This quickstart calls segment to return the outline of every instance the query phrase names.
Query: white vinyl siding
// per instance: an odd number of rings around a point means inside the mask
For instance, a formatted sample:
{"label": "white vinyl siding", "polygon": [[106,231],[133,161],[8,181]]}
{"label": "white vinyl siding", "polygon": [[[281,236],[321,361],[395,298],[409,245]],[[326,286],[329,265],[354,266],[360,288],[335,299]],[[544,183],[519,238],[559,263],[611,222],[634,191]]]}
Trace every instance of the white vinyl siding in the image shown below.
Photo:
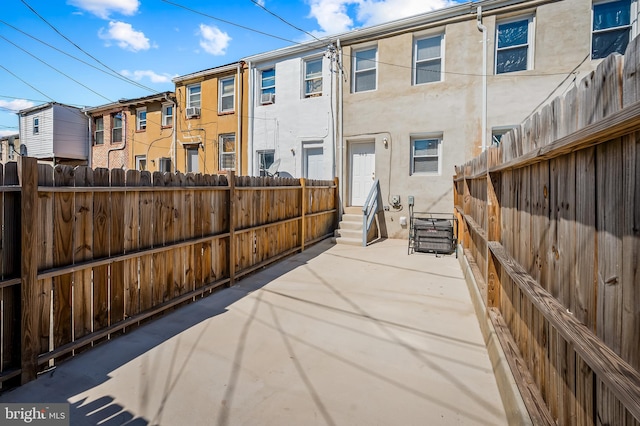
{"label": "white vinyl siding", "polygon": [[377,87],[377,47],[376,47],[353,51],[353,92],[375,91]]}

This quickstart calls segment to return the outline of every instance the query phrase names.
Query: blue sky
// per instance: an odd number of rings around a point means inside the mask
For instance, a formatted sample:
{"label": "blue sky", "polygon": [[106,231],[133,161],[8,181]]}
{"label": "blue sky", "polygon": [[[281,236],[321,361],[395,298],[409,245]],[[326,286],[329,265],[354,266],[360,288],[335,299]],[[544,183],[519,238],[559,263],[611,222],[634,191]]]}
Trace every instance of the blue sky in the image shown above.
{"label": "blue sky", "polygon": [[[286,24],[261,8],[258,3],[296,26],[317,36],[339,33],[452,5],[454,0],[145,0],[3,0],[3,10],[0,21],[0,136],[19,132],[16,111],[52,100],[78,106],[96,106],[123,98],[133,98],[173,89],[170,78],[237,61],[242,57],[283,47],[305,40],[308,36]],[[273,37],[235,26],[231,23],[260,31]],[[107,67],[116,72],[121,78],[115,77]]]}

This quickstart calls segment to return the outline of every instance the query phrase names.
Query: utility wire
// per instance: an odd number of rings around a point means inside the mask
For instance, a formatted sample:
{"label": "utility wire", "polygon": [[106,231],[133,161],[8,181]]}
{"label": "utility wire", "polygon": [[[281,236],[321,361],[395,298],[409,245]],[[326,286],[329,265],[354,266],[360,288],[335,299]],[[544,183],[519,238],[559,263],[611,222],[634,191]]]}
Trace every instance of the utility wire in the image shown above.
{"label": "utility wire", "polygon": [[28,86],[48,99],[54,103],[54,99],[47,95],[24,80],[12,72],[2,65],[0,63],[0,68],[4,69],[5,71],[13,76]]}
{"label": "utility wire", "polygon": [[90,87],[82,83],[49,64],[45,61],[39,58],[1,35],[0,34],[0,38],[4,40],[25,53],[64,76],[95,94],[110,102],[114,102],[112,100],[90,88]]}
{"label": "utility wire", "polygon": [[[51,24],[34,9],[24,0],[20,1],[26,6],[37,16],[50,27],[59,35],[79,50],[105,68],[110,71],[115,75],[122,75],[104,63],[83,49],[78,45],[59,31],[56,27]],[[151,92],[155,94],[156,90],[152,89],[132,80],[128,78],[123,76],[126,80],[135,85]]]}
{"label": "utility wire", "polygon": [[17,31],[30,38],[43,44],[48,47],[61,53],[96,70],[112,77],[117,78],[130,84],[134,84],[138,87],[150,91],[154,91],[149,88],[138,82],[136,82],[125,77],[119,73],[114,74],[103,69],[93,65],[58,48],[40,39],[29,34],[2,20],[0,20],[0,24],[1,23]]}
{"label": "utility wire", "polygon": [[196,14],[207,17],[214,20],[218,21],[253,32],[269,37],[285,41],[289,43],[296,44],[302,44],[297,42],[281,37],[258,30],[239,24],[210,15],[195,10],[183,5],[166,0],[159,0],[165,3],[181,8]]}
{"label": "utility wire", "polygon": [[296,26],[277,14],[271,11],[257,1],[255,0],[249,0],[253,3],[268,13],[295,29],[308,35],[318,41],[323,41],[321,40],[311,33],[307,32],[307,31]]}
{"label": "utility wire", "polygon": [[3,95],[0,95],[0,98],[4,98],[18,100],[24,100],[34,102],[44,103],[48,101],[40,100],[28,99],[20,97],[16,97]]}

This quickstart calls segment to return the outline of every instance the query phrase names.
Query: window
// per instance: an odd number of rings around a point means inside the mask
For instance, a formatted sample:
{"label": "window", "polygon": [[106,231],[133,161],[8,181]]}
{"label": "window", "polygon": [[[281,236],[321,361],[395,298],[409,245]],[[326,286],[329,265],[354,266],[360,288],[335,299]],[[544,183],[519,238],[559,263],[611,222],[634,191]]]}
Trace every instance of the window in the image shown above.
{"label": "window", "polygon": [[235,167],[235,134],[225,134],[219,136],[219,170],[233,170]]}
{"label": "window", "polygon": [[162,126],[165,127],[171,127],[173,124],[173,112],[174,108],[173,104],[164,104],[162,107]]}
{"label": "window", "polygon": [[171,159],[166,157],[162,157],[158,159],[158,171],[161,172],[171,172]]}
{"label": "window", "polygon": [[111,143],[118,142],[122,142],[122,115],[121,113],[117,113],[112,116],[112,136]]}
{"label": "window", "polygon": [[513,72],[531,69],[531,53],[532,27],[533,17],[498,24],[497,34],[496,55],[496,74]]}
{"label": "window", "polygon": [[201,108],[201,88],[200,84],[193,85],[187,86],[187,108],[194,108],[192,107]]}
{"label": "window", "polygon": [[218,111],[222,113],[225,112],[230,112],[234,111],[235,97],[235,81],[234,77],[219,80],[219,94]]}
{"label": "window", "polygon": [[416,137],[411,139],[411,174],[428,174],[439,175],[441,168],[441,161],[442,137]]}
{"label": "window", "polygon": [[136,170],[143,171],[147,170],[147,163],[146,156],[144,155],[137,155],[139,156],[135,156],[135,164]]}
{"label": "window", "polygon": [[591,55],[592,59],[604,58],[610,54],[617,53],[624,54],[630,38],[631,22],[631,0],[618,0],[614,1],[595,3],[593,7],[592,46]]}
{"label": "window", "polygon": [[8,150],[8,159],[10,160],[14,160],[15,156],[15,142],[11,141],[9,141]]}
{"label": "window", "polygon": [[33,120],[33,134],[39,134],[39,127],[40,129],[39,122],[39,117],[34,117]]}
{"label": "window", "polygon": [[269,68],[261,71],[261,78],[260,101],[261,104],[270,104],[275,102],[275,68]]}
{"label": "window", "polygon": [[515,126],[503,126],[501,127],[496,127],[492,128],[492,137],[491,144],[497,146],[499,146],[501,142],[502,136],[512,130]]}
{"label": "window", "polygon": [[377,47],[376,47],[365,50],[355,51],[353,55],[353,64],[354,74],[353,79],[354,83],[353,92],[359,92],[376,90],[377,80]]}
{"label": "window", "polygon": [[96,117],[94,120],[94,144],[96,145],[100,145],[104,144],[104,121],[103,117]]}
{"label": "window", "polygon": [[318,59],[309,60],[304,62],[304,83],[305,91],[304,93],[305,97],[309,97],[321,95],[323,87],[322,72],[322,58],[316,58]]}
{"label": "window", "polygon": [[136,125],[136,130],[139,131],[145,131],[147,126],[147,112],[146,108],[140,108],[136,110],[136,118],[137,116]]}
{"label": "window", "polygon": [[441,34],[437,36],[415,40],[414,51],[414,85],[433,82],[437,82],[442,80],[442,55],[443,49],[442,47],[444,38]]}
{"label": "window", "polygon": [[266,150],[262,151],[257,151],[258,156],[260,176],[268,176],[268,169],[274,162],[275,150]]}

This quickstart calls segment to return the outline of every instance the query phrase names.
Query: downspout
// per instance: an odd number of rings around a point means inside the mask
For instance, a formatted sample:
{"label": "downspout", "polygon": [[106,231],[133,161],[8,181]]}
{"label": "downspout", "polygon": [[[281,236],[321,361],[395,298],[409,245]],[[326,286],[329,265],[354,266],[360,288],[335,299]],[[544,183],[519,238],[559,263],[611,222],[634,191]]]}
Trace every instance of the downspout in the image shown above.
{"label": "downspout", "polygon": [[[339,141],[339,159],[338,163],[339,193],[340,201],[341,199],[344,206],[344,181],[343,177],[344,167],[343,122],[343,84],[344,80],[343,75],[344,71],[342,61],[343,58],[340,40],[338,37],[337,42],[338,65],[339,70],[338,93],[338,105],[339,113],[337,114],[338,124],[338,133],[337,138]],[[341,205],[338,209],[342,210]]]}
{"label": "downspout", "polygon": [[249,82],[248,83],[249,90],[248,99],[248,116],[247,120],[248,124],[247,146],[248,156],[248,167],[247,174],[250,176],[254,176],[254,169],[253,146],[253,141],[254,111],[254,94],[255,90],[253,90],[254,78],[252,63],[248,61],[247,65]]}
{"label": "downspout", "polygon": [[482,132],[482,151],[484,152],[487,147],[487,27],[482,24],[482,6],[477,6],[477,27],[479,31],[481,31],[483,36],[482,41],[482,53],[483,57],[482,72],[482,116],[481,120]]}
{"label": "downspout", "polygon": [[237,127],[236,150],[237,156],[237,174],[242,176],[242,154],[241,150],[242,144],[242,102],[243,86],[242,75],[241,70],[245,62],[240,61],[237,66],[237,70],[238,92],[236,95],[237,101]]}
{"label": "downspout", "polygon": [[331,128],[332,138],[330,146],[331,150],[331,176],[333,179],[336,175],[336,151],[337,119],[337,108],[336,99],[337,101],[336,91],[337,87],[335,79],[339,69],[336,62],[336,68],[334,73],[333,65],[334,59],[337,63],[337,51],[333,51],[330,60],[330,67],[331,86],[330,90],[331,124]]}
{"label": "downspout", "polygon": [[88,163],[87,163],[89,168],[92,168],[92,119],[88,114],[86,110],[82,111],[87,118],[88,120]]}

